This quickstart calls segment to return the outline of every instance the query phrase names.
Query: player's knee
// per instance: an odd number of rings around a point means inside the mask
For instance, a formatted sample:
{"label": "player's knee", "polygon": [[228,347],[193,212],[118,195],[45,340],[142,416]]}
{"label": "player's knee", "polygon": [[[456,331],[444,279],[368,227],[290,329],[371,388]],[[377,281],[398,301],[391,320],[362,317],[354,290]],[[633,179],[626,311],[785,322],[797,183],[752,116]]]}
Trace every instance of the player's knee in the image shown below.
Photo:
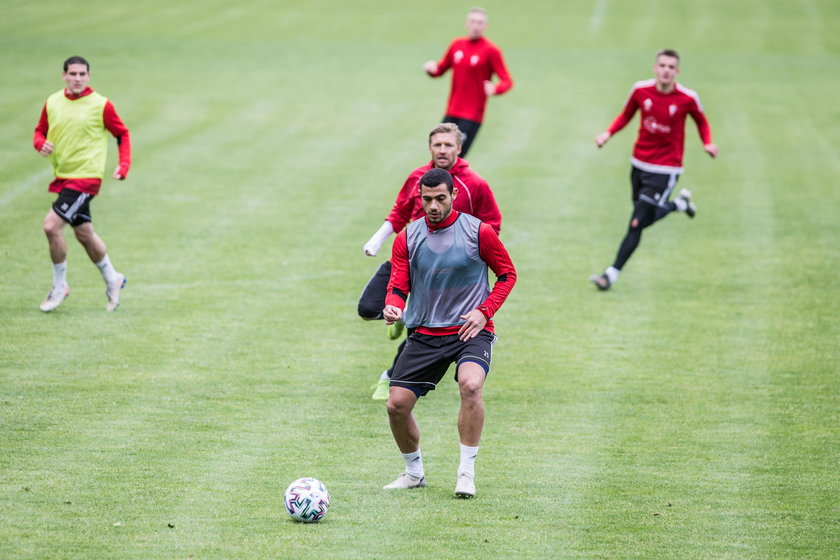
{"label": "player's knee", "polygon": [[392,391],[389,396],[386,407],[388,413],[390,417],[404,417],[410,414],[416,399],[411,398],[402,391]]}
{"label": "player's knee", "polygon": [[629,224],[630,230],[643,229],[652,224],[655,220],[655,207],[644,202],[639,202]]}
{"label": "player's knee", "polygon": [[377,306],[365,301],[360,300],[358,304],[357,311],[361,318],[367,320],[376,320],[383,319],[382,310],[384,306],[377,307]]}
{"label": "player's knee", "polygon": [[480,400],[481,398],[485,375],[484,371],[478,364],[470,363],[462,364],[461,368],[468,367],[467,371],[459,369],[459,374],[458,381],[462,400]]}
{"label": "player's knee", "polygon": [[463,401],[477,401],[481,399],[482,393],[482,388],[483,384],[477,380],[468,380],[460,384],[460,394]]}
{"label": "player's knee", "polygon": [[61,231],[61,229],[52,224],[44,223],[43,229],[45,234],[49,237],[53,237],[59,235]]}
{"label": "player's knee", "polygon": [[48,236],[52,236],[60,234],[62,229],[63,224],[60,218],[56,219],[51,215],[47,215],[44,220],[43,227],[44,232]]}

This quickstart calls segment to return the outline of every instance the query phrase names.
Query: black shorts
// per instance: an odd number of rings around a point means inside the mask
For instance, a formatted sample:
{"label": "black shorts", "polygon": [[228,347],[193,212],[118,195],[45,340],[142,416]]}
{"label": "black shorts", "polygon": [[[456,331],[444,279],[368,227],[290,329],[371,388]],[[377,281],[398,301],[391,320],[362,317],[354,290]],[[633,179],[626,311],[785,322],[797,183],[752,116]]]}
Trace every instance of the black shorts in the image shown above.
{"label": "black shorts", "polygon": [[[485,374],[489,373],[492,360],[492,349],[496,339],[495,334],[483,329],[477,336],[465,342],[461,341],[458,334],[438,336],[414,333],[408,337],[405,347],[393,369],[390,385],[410,389],[419,397],[436,388],[437,383],[441,380],[452,363],[459,365],[464,362],[476,362],[485,370]],[[457,368],[454,378],[457,382]]]}
{"label": "black shorts", "polygon": [[642,170],[633,166],[631,172],[631,182],[633,190],[633,201],[634,203],[640,200],[656,206],[661,206],[668,202],[671,193],[676,185],[679,175],[676,173],[669,174],[661,173],[655,173]]}
{"label": "black shorts", "polygon": [[391,262],[386,260],[377,270],[368,282],[362,292],[358,302],[357,310],[360,317],[367,320],[374,320],[383,319],[382,311],[385,305],[387,286],[390,279],[391,269]]}
{"label": "black shorts", "polygon": [[64,188],[59,193],[57,198],[52,205],[53,210],[66,222],[73,227],[91,222],[90,202],[93,198],[93,195],[70,189]]}
{"label": "black shorts", "polygon": [[442,122],[447,123],[453,123],[457,125],[462,133],[462,148],[460,154],[461,158],[466,156],[472,143],[476,136],[481,124],[480,122],[473,121],[461,118],[446,115]]}

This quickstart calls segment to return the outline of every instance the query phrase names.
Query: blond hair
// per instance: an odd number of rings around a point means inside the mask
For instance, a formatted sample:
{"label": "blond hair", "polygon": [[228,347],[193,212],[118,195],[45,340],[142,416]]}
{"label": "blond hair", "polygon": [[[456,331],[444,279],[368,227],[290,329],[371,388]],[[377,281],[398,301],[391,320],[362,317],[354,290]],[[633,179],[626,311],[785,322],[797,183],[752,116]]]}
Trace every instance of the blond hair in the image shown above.
{"label": "blond hair", "polygon": [[455,135],[457,145],[460,146],[462,145],[462,139],[463,135],[457,125],[453,123],[441,123],[431,130],[429,134],[429,144],[431,144],[431,140],[434,135],[442,133],[447,133]]}

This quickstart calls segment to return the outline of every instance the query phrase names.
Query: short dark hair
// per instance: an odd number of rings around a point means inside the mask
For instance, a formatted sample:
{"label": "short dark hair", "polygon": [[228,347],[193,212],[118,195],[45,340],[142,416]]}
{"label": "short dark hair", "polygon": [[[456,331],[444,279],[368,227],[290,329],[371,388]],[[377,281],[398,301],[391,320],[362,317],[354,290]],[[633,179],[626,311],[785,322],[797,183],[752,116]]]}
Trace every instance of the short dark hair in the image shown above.
{"label": "short dark hair", "polygon": [[656,55],[655,59],[657,59],[661,56],[666,56],[676,58],[679,63],[680,57],[677,51],[672,49],[663,49],[658,51]]}
{"label": "short dark hair", "polygon": [[63,68],[64,72],[67,72],[69,65],[74,64],[84,64],[89,72],[90,70],[90,66],[87,60],[80,56],[73,56],[64,61]]}
{"label": "short dark hair", "polygon": [[451,174],[446,170],[439,168],[433,168],[425,173],[421,178],[419,182],[419,187],[421,190],[423,186],[430,187],[435,187],[441,184],[446,184],[450,195],[453,191],[454,185]]}

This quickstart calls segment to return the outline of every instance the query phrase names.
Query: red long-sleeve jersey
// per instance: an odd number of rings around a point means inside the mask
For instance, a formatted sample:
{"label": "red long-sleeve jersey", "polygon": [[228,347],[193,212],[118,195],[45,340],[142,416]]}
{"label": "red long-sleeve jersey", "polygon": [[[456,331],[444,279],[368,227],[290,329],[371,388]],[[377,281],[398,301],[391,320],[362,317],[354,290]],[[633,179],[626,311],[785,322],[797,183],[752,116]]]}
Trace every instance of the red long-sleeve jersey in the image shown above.
{"label": "red long-sleeve jersey", "polygon": [[[500,232],[502,216],[493,193],[488,184],[482,177],[471,169],[467,161],[459,157],[449,171],[459,192],[453,202],[453,209],[472,215],[493,228],[496,233]],[[434,166],[431,162],[410,172],[398,194],[394,205],[386,220],[391,222],[394,231],[400,233],[409,222],[425,217],[419,192],[419,179]]]}
{"label": "red long-sleeve jersey", "polygon": [[657,90],[655,79],[636,82],[631,89],[623,110],[615,119],[607,130],[611,134],[618,132],[630,122],[637,111],[641,111],[641,120],[637,139],[631,160],[633,165],[643,170],[659,173],[681,173],[684,148],[684,130],[686,117],[690,115],[695,122],[701,139],[704,145],[711,143],[711,131],[697,93],[679,84],[669,93],[662,93]]}
{"label": "red long-sleeve jersey", "polygon": [[494,73],[500,80],[495,86],[495,95],[501,95],[512,87],[513,83],[500,50],[494,43],[483,37],[474,40],[465,37],[455,39],[450,45],[443,57],[438,63],[437,72],[429,74],[436,78],[451,68],[453,69],[450,94],[445,115],[478,122],[482,122],[486,105],[487,97],[484,87],[484,82],[492,79]]}
{"label": "red long-sleeve jersey", "polygon": [[[506,249],[493,228],[483,222],[479,229],[479,255],[497,277],[490,293],[480,308],[488,319],[485,329],[493,332],[493,323],[492,318],[507,298],[516,282],[517,277],[515,268]],[[392,246],[392,269],[386,296],[385,304],[405,309],[407,297],[411,289],[411,283],[406,231],[402,230],[397,236]],[[460,326],[433,328],[422,326],[417,327],[416,332],[431,335],[444,335],[455,334],[460,330]],[[453,225],[460,212],[453,210],[448,218],[437,224],[432,224],[426,221],[426,225],[432,231]]]}
{"label": "red long-sleeve jersey", "polygon": [[[103,123],[106,129],[117,139],[118,147],[120,173],[123,177],[127,176],[131,163],[131,148],[129,131],[117,113],[112,103],[108,99],[103,110]],[[49,187],[49,192],[60,192],[64,187],[97,196],[101,186],[101,180],[97,178],[76,178],[56,177]],[[34,131],[33,145],[36,150],[40,151],[47,138],[49,127],[46,102],[42,109],[39,121]],[[65,95],[68,99],[73,100],[81,98],[91,94],[94,90],[88,86],[82,93],[76,96],[65,89]]]}

